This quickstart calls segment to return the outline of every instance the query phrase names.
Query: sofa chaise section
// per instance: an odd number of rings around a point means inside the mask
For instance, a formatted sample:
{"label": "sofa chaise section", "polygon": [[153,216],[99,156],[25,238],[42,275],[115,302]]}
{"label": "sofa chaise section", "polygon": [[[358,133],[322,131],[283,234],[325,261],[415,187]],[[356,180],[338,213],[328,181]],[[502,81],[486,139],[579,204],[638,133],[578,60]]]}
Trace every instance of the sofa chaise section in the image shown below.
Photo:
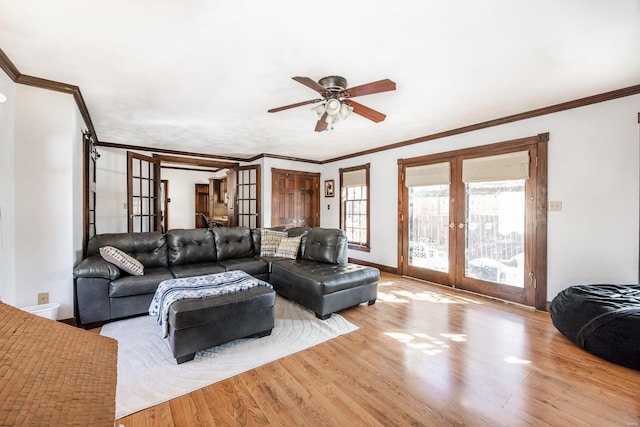
{"label": "sofa chaise section", "polygon": [[347,238],[344,230],[334,229],[311,228],[305,238],[305,247],[301,258],[274,261],[269,279],[277,293],[314,311],[317,317],[324,320],[330,317],[332,313],[366,302],[370,305],[374,304],[377,297],[377,288],[380,273],[378,269],[349,263],[347,261]]}

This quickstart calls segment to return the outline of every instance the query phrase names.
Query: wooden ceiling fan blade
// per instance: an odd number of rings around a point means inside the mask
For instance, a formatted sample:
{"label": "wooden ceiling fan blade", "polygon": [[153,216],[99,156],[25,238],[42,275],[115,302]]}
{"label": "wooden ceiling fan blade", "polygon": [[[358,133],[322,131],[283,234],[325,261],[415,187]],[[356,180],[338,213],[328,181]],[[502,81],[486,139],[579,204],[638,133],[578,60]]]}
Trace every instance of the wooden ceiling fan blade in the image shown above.
{"label": "wooden ceiling fan blade", "polygon": [[275,108],[268,110],[269,113],[272,113],[281,111],[301,106],[311,104],[317,102],[322,101],[322,99],[314,99],[312,100],[304,101],[293,104],[283,106]]}
{"label": "wooden ceiling fan blade", "polygon": [[345,89],[342,93],[347,93],[350,97],[354,97],[395,90],[396,88],[396,83],[388,79],[381,80],[350,88]]}
{"label": "wooden ceiling fan blade", "polygon": [[353,112],[362,116],[377,123],[386,119],[386,115],[363,105],[349,99],[344,101],[348,105],[353,106]]}
{"label": "wooden ceiling fan blade", "polygon": [[327,116],[327,112],[324,112],[320,119],[318,121],[316,125],[315,130],[317,132],[319,132],[327,130],[328,124],[326,120]]}
{"label": "wooden ceiling fan blade", "polygon": [[292,79],[316,91],[321,94],[328,92],[326,88],[318,83],[312,79],[308,77],[295,76],[297,77],[292,77]]}

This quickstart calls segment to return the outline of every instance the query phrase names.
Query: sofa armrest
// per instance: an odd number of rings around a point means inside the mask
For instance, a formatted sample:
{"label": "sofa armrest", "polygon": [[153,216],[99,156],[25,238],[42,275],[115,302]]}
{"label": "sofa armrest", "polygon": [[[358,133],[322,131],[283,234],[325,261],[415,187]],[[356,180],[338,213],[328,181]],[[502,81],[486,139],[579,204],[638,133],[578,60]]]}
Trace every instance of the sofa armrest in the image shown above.
{"label": "sofa armrest", "polygon": [[86,278],[101,278],[111,280],[117,279],[120,275],[120,269],[114,265],[106,261],[100,255],[95,255],[84,259],[75,267],[73,273],[75,278],[81,277]]}

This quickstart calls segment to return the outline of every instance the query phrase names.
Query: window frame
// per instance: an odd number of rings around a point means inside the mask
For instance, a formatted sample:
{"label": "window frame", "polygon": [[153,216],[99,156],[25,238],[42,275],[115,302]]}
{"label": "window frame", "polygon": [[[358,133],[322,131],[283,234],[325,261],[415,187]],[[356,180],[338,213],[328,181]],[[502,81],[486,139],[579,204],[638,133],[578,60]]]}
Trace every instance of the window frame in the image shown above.
{"label": "window frame", "polygon": [[347,218],[346,205],[347,201],[346,197],[347,193],[344,183],[344,173],[364,170],[366,183],[365,187],[366,191],[366,198],[361,200],[366,200],[366,211],[365,215],[366,219],[366,242],[362,243],[362,242],[355,243],[348,240],[348,248],[354,250],[370,252],[371,246],[370,235],[371,223],[370,208],[371,204],[370,193],[370,163],[346,168],[339,168],[340,180],[340,228],[346,231]]}

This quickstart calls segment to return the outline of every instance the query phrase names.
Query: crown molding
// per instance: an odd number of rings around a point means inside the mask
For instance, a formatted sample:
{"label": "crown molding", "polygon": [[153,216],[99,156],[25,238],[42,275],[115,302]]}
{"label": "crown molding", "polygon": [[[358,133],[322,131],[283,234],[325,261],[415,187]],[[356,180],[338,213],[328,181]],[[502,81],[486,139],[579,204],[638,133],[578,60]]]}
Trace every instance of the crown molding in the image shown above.
{"label": "crown molding", "polygon": [[104,142],[100,141],[94,128],[90,116],[79,87],[58,82],[21,74],[4,52],[0,48],[0,66],[14,82],[46,89],[69,93],[73,95],[82,116],[90,131],[95,136],[98,146],[147,151],[155,153],[162,153],[224,160],[249,163],[264,158],[270,158],[315,164],[327,164],[366,155],[403,147],[496,126],[558,112],[633,95],[640,93],[640,84],[591,96],[577,99],[491,120],[407,140],[324,160],[314,160],[266,153],[262,153],[253,157],[243,158],[234,156],[214,155],[167,149]]}
{"label": "crown molding", "polygon": [[350,154],[325,160],[321,163],[330,163],[364,155],[376,153],[428,141],[496,126],[549,114],[625,97],[640,93],[640,85],[632,86],[599,94],[553,105],[491,120],[457,128],[416,138]]}
{"label": "crown molding", "polygon": [[2,49],[0,49],[0,66],[11,79],[12,79],[15,83],[20,74],[18,70],[12,62],[6,55]]}
{"label": "crown molding", "polygon": [[94,127],[87,107],[79,87],[77,86],[27,75],[22,74],[7,56],[1,48],[0,50],[0,66],[11,79],[16,83],[35,87],[50,90],[66,93],[72,95],[87,127],[90,132],[98,139],[96,132]]}

